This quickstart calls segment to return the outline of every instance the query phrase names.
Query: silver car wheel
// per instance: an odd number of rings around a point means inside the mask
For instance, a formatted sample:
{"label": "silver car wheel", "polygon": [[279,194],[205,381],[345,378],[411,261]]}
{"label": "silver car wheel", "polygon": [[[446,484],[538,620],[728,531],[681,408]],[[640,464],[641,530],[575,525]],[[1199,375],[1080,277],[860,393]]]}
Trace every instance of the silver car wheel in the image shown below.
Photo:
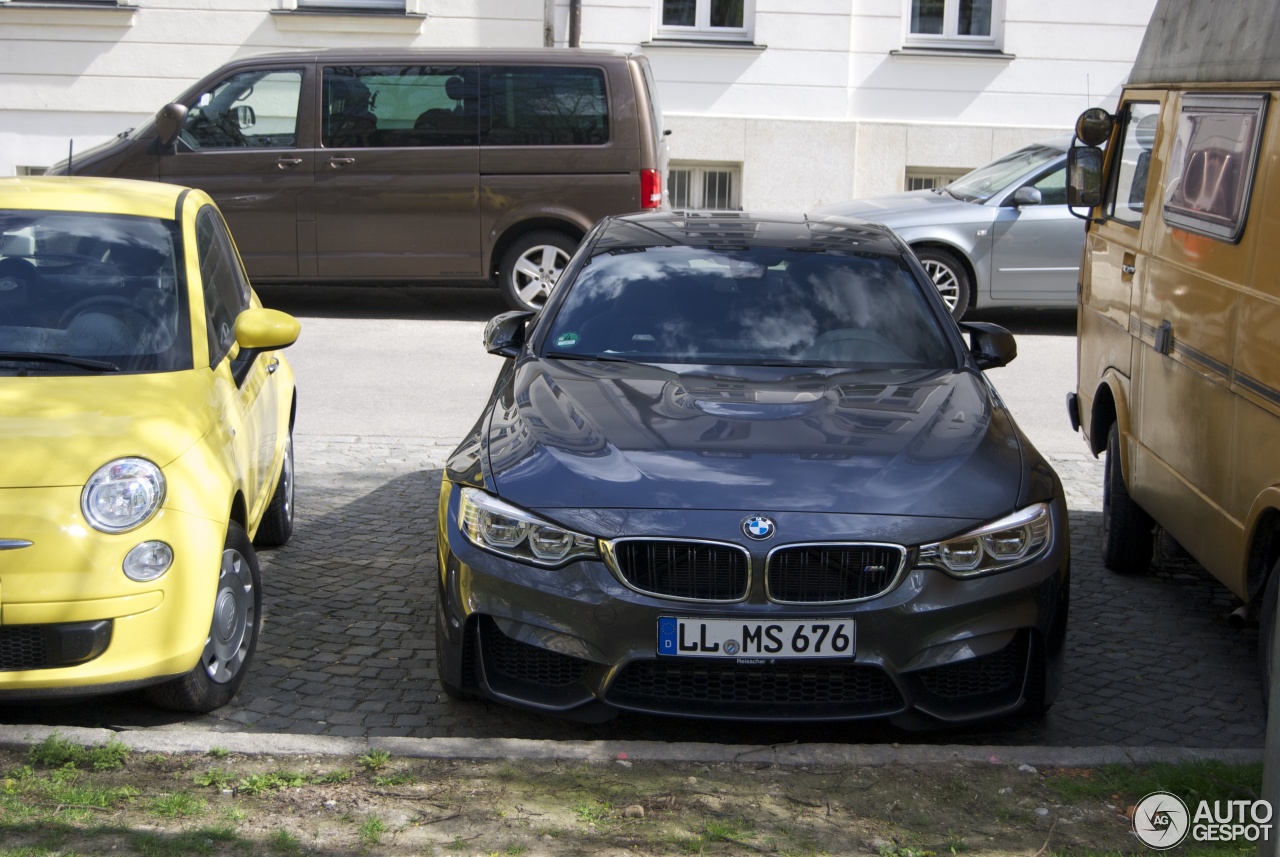
{"label": "silver car wheel", "polygon": [[926,272],[943,298],[949,310],[954,312],[960,294],[960,283],[954,270],[948,265],[936,260],[921,260]]}
{"label": "silver car wheel", "polygon": [[249,653],[249,646],[255,621],[255,605],[253,577],[245,557],[238,550],[226,549],[222,555],[220,574],[210,630],[201,659],[203,667],[210,680],[221,685],[237,676]]}
{"label": "silver car wheel", "polygon": [[521,301],[531,307],[540,307],[546,301],[568,262],[569,254],[559,247],[550,244],[533,246],[519,256],[512,271],[512,286]]}

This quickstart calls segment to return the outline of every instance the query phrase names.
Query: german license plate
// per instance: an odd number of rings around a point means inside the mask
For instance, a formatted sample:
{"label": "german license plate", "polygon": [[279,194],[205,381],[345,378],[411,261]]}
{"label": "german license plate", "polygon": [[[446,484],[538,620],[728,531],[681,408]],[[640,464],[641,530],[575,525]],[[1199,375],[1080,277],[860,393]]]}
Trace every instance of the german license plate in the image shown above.
{"label": "german license plate", "polygon": [[762,621],[660,617],[658,621],[657,653],[661,656],[756,658],[785,659],[852,658],[855,651],[855,621],[847,619],[817,619]]}

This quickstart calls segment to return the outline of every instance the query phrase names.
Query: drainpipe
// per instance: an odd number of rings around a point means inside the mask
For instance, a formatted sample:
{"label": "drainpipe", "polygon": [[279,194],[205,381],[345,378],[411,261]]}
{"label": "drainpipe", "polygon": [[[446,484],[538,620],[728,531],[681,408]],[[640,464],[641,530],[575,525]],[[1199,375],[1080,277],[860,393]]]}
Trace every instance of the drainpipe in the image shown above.
{"label": "drainpipe", "polygon": [[544,47],[555,47],[555,14],[556,0],[544,0]]}
{"label": "drainpipe", "polygon": [[570,0],[569,7],[569,39],[568,46],[571,48],[579,48],[581,45],[581,22],[582,0]]}

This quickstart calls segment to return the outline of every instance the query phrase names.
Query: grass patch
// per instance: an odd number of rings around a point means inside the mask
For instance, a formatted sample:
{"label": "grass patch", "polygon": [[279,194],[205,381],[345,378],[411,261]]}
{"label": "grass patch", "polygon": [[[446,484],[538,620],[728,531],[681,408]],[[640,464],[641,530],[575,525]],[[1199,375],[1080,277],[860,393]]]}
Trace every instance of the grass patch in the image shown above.
{"label": "grass patch", "polygon": [[96,771],[116,770],[122,767],[130,752],[126,745],[114,738],[101,746],[84,746],[75,744],[55,731],[41,742],[29,748],[28,759],[31,764],[39,766],[60,768],[69,765],[79,768],[89,768]]}
{"label": "grass patch", "polygon": [[1088,800],[1124,800],[1131,804],[1154,791],[1167,791],[1179,797],[1191,807],[1201,800],[1255,799],[1261,792],[1263,767],[1261,763],[1238,765],[1208,760],[1175,764],[1163,763],[1139,766],[1107,765],[1090,769],[1047,771],[1046,784],[1065,801]]}

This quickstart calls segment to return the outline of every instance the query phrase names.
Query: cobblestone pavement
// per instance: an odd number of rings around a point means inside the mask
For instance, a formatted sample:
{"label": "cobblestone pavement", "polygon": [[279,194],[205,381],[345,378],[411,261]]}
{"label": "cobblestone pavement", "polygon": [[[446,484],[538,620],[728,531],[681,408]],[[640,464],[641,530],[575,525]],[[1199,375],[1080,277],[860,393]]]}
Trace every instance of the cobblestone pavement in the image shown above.
{"label": "cobblestone pavement", "polygon": [[[123,695],[76,703],[13,705],[0,709],[2,723],[328,735],[678,741],[761,743],[759,726],[693,722],[626,715],[600,726],[563,722],[484,703],[452,701],[440,692],[434,673],[433,599],[435,503],[441,468],[453,439],[299,436],[297,440],[297,526],[290,546],[262,554],[265,589],[263,634],[251,675],[234,703],[208,716],[192,718],[154,711],[134,695]],[[1114,745],[1252,749],[1263,747],[1265,727],[1257,663],[1257,632],[1227,626],[1235,598],[1172,545],[1163,544],[1155,568],[1146,575],[1119,577],[1101,567],[1099,537],[1102,464],[1085,453],[1050,456],[1068,488],[1073,543],[1073,588],[1064,691],[1044,719],[1021,718],[957,731],[905,732],[886,725],[768,726],[763,741],[784,742],[919,743],[1072,746]]]}

